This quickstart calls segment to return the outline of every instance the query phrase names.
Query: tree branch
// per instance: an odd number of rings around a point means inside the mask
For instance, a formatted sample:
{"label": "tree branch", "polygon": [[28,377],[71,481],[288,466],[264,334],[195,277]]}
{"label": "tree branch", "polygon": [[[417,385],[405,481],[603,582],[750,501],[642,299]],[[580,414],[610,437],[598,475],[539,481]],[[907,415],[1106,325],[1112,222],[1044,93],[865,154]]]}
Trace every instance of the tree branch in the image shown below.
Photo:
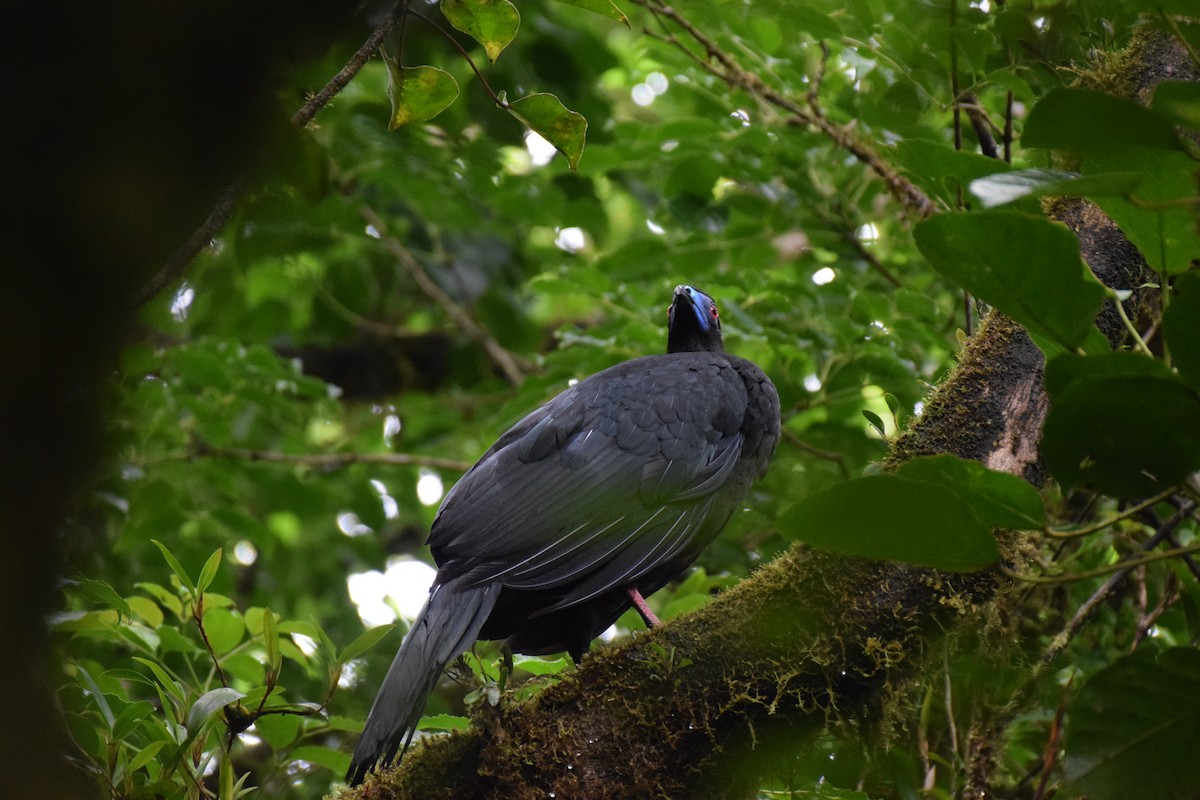
{"label": "tree branch", "polygon": [[356,464],[419,466],[458,472],[465,472],[472,466],[471,462],[439,457],[404,453],[353,453],[297,454],[247,449],[216,447],[198,442],[192,446],[191,451],[179,458],[202,457],[212,457],[304,465],[337,469]]}
{"label": "tree branch", "polygon": [[836,124],[826,116],[816,93],[809,91],[805,102],[801,102],[769,86],[756,74],[744,68],[736,59],[674,8],[658,0],[633,0],[661,21],[669,20],[703,48],[706,58],[699,57],[668,31],[661,34],[651,34],[678,48],[707,72],[733,88],[741,89],[760,101],[783,111],[790,117],[789,123],[812,127],[838,146],[854,155],[879,177],[893,196],[911,213],[920,218],[930,216],[937,210],[932,200],[920,189],[901,175],[864,140],[857,136],[850,127]]}
{"label": "tree branch", "polygon": [[366,204],[360,207],[360,214],[378,233],[382,242],[395,257],[422,291],[440,307],[449,319],[485,350],[489,357],[509,383],[515,386],[521,383],[525,376],[514,355],[504,348],[477,322],[434,282],[418,261],[399,240],[387,233],[387,225],[375,210]]}

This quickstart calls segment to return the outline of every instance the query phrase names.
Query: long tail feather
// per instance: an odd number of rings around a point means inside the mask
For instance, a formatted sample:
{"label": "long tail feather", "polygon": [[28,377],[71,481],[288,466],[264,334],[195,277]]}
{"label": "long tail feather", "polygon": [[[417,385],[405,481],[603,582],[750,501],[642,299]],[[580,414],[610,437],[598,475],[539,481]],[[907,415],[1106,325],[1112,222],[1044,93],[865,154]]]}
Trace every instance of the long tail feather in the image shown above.
{"label": "long tail feather", "polygon": [[494,606],[500,588],[497,584],[460,588],[451,583],[436,586],[403,641],[376,697],[363,732],[353,756],[347,779],[351,786],[358,785],[377,764],[390,762],[401,748],[407,749],[428,696],[436,684],[446,663],[471,646]]}

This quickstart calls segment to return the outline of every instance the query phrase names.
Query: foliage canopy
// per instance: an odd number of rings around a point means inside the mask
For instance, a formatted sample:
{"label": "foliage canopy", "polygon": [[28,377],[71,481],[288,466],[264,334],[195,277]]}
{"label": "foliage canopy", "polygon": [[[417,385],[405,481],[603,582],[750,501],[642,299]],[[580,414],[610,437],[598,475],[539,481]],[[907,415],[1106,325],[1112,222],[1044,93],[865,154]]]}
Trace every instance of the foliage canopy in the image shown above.
{"label": "foliage canopy", "polygon": [[[1002,568],[1079,574],[1058,584],[1016,583],[1027,624],[955,636],[941,671],[912,686],[891,736],[829,736],[804,744],[762,780],[761,797],[954,796],[971,778],[968,733],[984,710],[1014,703],[989,783],[998,790],[1114,797],[1195,792],[1196,666],[1200,619],[1194,475],[1200,468],[1200,234],[1197,227],[1197,85],[1182,80],[1136,87],[1118,54],[1139,36],[1185,41],[1196,74],[1200,29],[1168,1],[906,3],[893,0],[702,2],[444,0],[390,17],[383,47],[308,124],[271,144],[219,234],[172,287],[142,308],[140,337],[123,351],[107,425],[114,456],[74,518],[67,609],[53,625],[65,659],[60,697],[83,760],[112,797],[238,796],[254,786],[273,797],[320,797],[337,781],[405,623],[430,576],[422,543],[444,489],[513,421],[575,380],[621,360],[662,350],[670,288],[686,281],[719,299],[728,349],[758,362],[780,388],[786,435],[769,475],[692,573],[652,599],[665,619],[686,613],[800,540],[846,553],[954,570],[997,567],[996,528],[1022,531],[1028,559]],[[946,456],[914,460],[885,475],[877,465],[954,365],[960,342],[989,308],[1016,319],[1046,354],[1045,487]],[[1148,269],[1138,285],[1105,286],[1047,198],[1088,197],[1142,254]],[[481,645],[430,703],[428,730],[465,727],[464,703],[494,701],[501,679],[495,648]],[[345,40],[278,79],[279,114],[290,115],[342,68],[358,42]],[[520,659],[508,689],[531,694],[567,666],[563,659]],[[1175,557],[1130,568],[1128,583],[1103,588],[1113,565],[1129,554],[1167,548]],[[1085,627],[1067,622],[1096,599],[1110,600]],[[1028,666],[1056,646],[1050,671]],[[639,627],[628,614],[616,635]]]}

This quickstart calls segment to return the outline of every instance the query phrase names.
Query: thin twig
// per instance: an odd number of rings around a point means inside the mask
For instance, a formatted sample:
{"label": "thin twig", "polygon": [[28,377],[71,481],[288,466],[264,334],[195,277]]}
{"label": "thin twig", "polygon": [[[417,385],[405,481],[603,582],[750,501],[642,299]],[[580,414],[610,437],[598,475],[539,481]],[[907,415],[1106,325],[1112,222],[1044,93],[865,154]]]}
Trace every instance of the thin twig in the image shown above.
{"label": "thin twig", "polygon": [[211,657],[213,664],[222,686],[226,687],[229,685],[224,671],[220,663],[217,655],[211,643],[203,622],[204,607],[203,598],[203,592],[201,592],[194,603],[192,614],[205,647]]}
{"label": "thin twig", "polygon": [[1109,295],[1123,324],[1133,339],[1139,350],[1153,359],[1154,355],[1125,311],[1122,300],[1115,290],[1109,289]]}
{"label": "thin twig", "polygon": [[989,121],[976,96],[968,91],[963,97],[963,101],[957,106],[966,111],[970,122],[978,140],[981,154],[987,157],[996,159],[1000,157],[997,143],[992,133]]}
{"label": "thin twig", "polygon": [[839,125],[830,120],[818,102],[800,102],[768,86],[758,75],[743,68],[737,60],[674,8],[656,0],[632,0],[638,5],[646,9],[666,28],[664,20],[669,20],[703,48],[706,58],[700,58],[668,31],[656,37],[674,46],[697,63],[702,69],[734,88],[743,90],[755,98],[785,112],[789,116],[788,123],[813,127],[837,146],[849,152],[870,168],[884,183],[890,192],[902,205],[922,219],[936,212],[935,204],[924,192],[893,169],[869,144],[857,137],[849,127]]}
{"label": "thin twig", "polygon": [[889,283],[893,286],[899,288],[903,286],[903,282],[871,251],[866,246],[854,232],[847,231],[844,235],[844,239],[854,248],[859,256],[874,270]]}
{"label": "thin twig", "polygon": [[1003,160],[1007,163],[1011,164],[1012,160],[1012,144],[1014,136],[1013,122],[1014,114],[1014,92],[1010,90],[1006,94],[1005,117],[1005,122],[1002,135],[1003,147]]}
{"label": "thin twig", "polygon": [[1177,487],[1173,487],[1148,499],[1126,509],[1102,522],[1078,529],[1070,530],[1047,529],[1046,532],[1050,537],[1062,539],[1079,537],[1097,532],[1109,527],[1124,519],[1131,517],[1168,499],[1177,491]]}
{"label": "thin twig", "polygon": [[479,69],[467,51],[457,39],[434,20],[417,11],[409,8],[407,14],[419,18],[442,35],[444,39],[457,49],[459,53],[472,69],[477,78],[485,89],[491,96],[498,107],[509,110],[510,104],[502,100]]}
{"label": "thin twig", "polygon": [[784,439],[795,446],[823,460],[831,461],[837,465],[843,477],[848,479],[850,475],[843,454],[833,451],[824,450],[802,440],[792,432],[785,429],[782,433]]}
{"label": "thin twig", "polygon": [[229,184],[219,197],[214,207],[205,220],[171,256],[159,271],[143,287],[133,299],[133,308],[139,308],[154,298],[166,287],[180,278],[195,258],[212,240],[227,223],[244,187],[244,180],[239,177]]}
{"label": "thin twig", "polygon": [[386,224],[376,211],[368,205],[362,205],[359,213],[375,230],[384,244],[427,296],[439,305],[451,321],[482,347],[510,384],[519,385],[525,377],[514,356],[504,348],[479,324],[434,282],[415,257],[394,237],[388,234]]}
{"label": "thin twig", "polygon": [[1177,575],[1174,571],[1167,574],[1166,585],[1161,596],[1153,609],[1140,614],[1134,638],[1130,648],[1131,652],[1136,649],[1152,629],[1162,615],[1169,608],[1180,598]]}
{"label": "thin twig", "polygon": [[[1147,558],[1134,556],[1114,565],[1115,569],[1108,569],[1112,573],[1102,586],[1095,591],[1092,596],[1078,608],[1072,618],[1046,649],[1039,660],[1040,665],[1047,666],[1056,659],[1092,615],[1127,576],[1132,569],[1147,562]],[[1151,550],[1170,537],[1173,532],[1187,517],[1195,506],[1189,502],[1159,527],[1154,536],[1147,540],[1143,546],[1143,552]],[[1189,548],[1178,548],[1153,555],[1158,556],[1157,560],[1166,557],[1176,557],[1186,552],[1195,552],[1200,546],[1193,545]]]}
{"label": "thin twig", "polygon": [[[943,650],[943,660],[944,692],[943,701],[947,717],[948,731],[952,746],[951,751],[954,757],[954,764],[956,768],[960,767],[964,763],[961,755],[955,718],[952,689],[953,685],[949,659],[949,654],[947,650]],[[958,769],[951,771],[952,781],[956,779]]]}
{"label": "thin twig", "polygon": [[[1188,548],[1180,548],[1155,554],[1156,558],[1130,557],[1108,569],[1109,577],[1076,611],[1072,617],[1043,651],[1021,686],[1016,689],[1002,708],[997,713],[994,726],[998,731],[1016,716],[1018,710],[1049,669],[1093,615],[1124,581],[1132,570],[1149,561],[1177,557],[1198,550],[1200,546]],[[1143,553],[1152,550],[1164,541],[1169,541],[1175,529],[1192,514],[1196,507],[1196,502],[1189,501],[1156,529],[1156,533],[1142,545]],[[1073,577],[1083,577],[1082,572]]]}
{"label": "thin twig", "polygon": [[367,318],[354,311],[341,302],[338,298],[323,285],[317,285],[319,295],[336,315],[364,333],[381,338],[404,338],[410,334],[401,326],[379,322]]}
{"label": "thin twig", "polygon": [[469,462],[453,459],[405,453],[354,453],[298,454],[236,448],[215,447],[202,443],[195,443],[190,453],[179,456],[179,460],[192,457],[207,457],[230,458],[254,461],[295,464],[337,469],[356,464],[399,466],[418,466],[460,472],[465,472],[473,465]]}
{"label": "thin twig", "polygon": [[1000,569],[1007,577],[1023,582],[1056,584],[1113,574],[1123,578],[1130,569],[1140,565],[1179,557],[1187,554],[1200,552],[1200,544],[1187,546],[1130,558],[1105,567],[1089,570],[1049,576],[1017,573],[1001,565]]}
{"label": "thin twig", "polygon": [[311,96],[305,103],[291,118],[291,122],[298,127],[303,128],[315,117],[317,113],[348,85],[389,35],[403,15],[402,4],[396,3],[383,22],[375,29],[338,73],[333,76],[321,90]]}

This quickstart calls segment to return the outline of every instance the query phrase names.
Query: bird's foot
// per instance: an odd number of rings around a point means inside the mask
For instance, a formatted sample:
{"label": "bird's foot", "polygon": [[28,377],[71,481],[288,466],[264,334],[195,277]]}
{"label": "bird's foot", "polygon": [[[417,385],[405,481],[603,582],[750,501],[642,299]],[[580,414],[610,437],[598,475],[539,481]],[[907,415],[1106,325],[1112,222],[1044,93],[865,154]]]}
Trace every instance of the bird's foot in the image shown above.
{"label": "bird's foot", "polygon": [[627,586],[625,591],[632,602],[634,607],[642,617],[648,628],[659,627],[662,623],[650,608],[640,593],[636,586]]}

